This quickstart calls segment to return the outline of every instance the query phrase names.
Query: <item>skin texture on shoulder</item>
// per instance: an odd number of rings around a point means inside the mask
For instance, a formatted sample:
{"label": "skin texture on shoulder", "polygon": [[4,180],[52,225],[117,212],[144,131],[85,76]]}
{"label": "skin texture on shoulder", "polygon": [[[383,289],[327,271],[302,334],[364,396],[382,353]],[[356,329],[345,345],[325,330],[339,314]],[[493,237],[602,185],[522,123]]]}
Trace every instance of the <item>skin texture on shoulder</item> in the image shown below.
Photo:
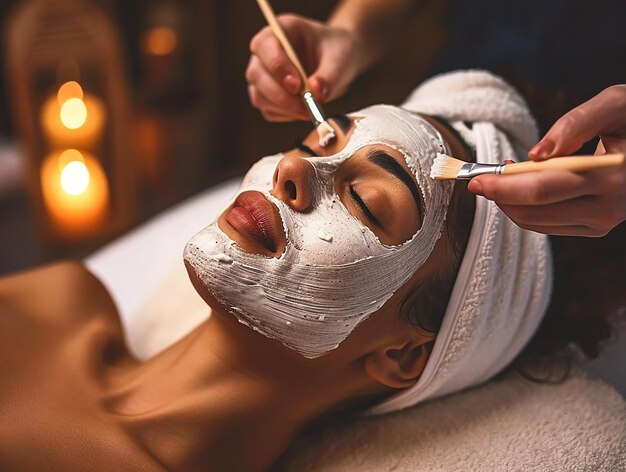
{"label": "skin texture on shoulder", "polygon": [[63,262],[1,278],[0,283],[0,381],[2,388],[0,411],[3,419],[0,425],[0,470],[29,472],[43,470],[92,471],[125,470],[161,470],[159,466],[136,444],[129,440],[123,430],[108,420],[100,407],[104,370],[112,368],[125,368],[135,363],[126,350],[117,311],[109,295],[99,281],[78,262]]}
{"label": "skin texture on shoulder", "polygon": [[32,318],[30,321],[52,326],[56,330],[75,329],[79,325],[102,315],[108,317],[115,329],[121,330],[113,301],[102,283],[79,262],[71,261],[64,261],[0,278],[0,309],[14,313],[16,317],[3,317],[4,321]]}

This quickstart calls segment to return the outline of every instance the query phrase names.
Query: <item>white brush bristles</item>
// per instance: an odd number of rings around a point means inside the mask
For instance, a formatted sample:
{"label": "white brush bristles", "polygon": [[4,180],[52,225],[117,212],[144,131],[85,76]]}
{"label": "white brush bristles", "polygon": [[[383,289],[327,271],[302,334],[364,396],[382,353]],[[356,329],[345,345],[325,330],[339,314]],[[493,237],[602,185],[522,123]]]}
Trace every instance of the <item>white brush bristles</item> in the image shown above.
{"label": "white brush bristles", "polygon": [[437,153],[436,157],[433,162],[431,169],[430,176],[433,179],[441,180],[456,179],[457,176],[461,168],[466,162],[457,159],[441,153]]}
{"label": "white brush bristles", "polygon": [[322,147],[326,147],[332,139],[336,136],[333,128],[329,125],[327,121],[324,121],[317,126],[317,130],[319,138],[319,145]]}

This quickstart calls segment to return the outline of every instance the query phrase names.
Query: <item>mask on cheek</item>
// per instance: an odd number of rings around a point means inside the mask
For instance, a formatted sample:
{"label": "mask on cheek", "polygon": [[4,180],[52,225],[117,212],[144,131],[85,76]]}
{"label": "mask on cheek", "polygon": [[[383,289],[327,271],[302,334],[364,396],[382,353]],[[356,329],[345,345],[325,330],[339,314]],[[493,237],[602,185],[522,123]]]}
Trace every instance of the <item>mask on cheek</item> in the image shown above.
{"label": "mask on cheek", "polygon": [[[437,152],[448,152],[447,146],[437,131],[423,119],[397,107],[378,105],[356,112],[356,127],[349,142],[342,151],[332,156],[308,159],[316,172],[312,184],[313,208],[304,213],[298,212],[270,194],[273,174],[281,155],[264,158],[252,167],[244,179],[240,191],[255,190],[263,192],[278,208],[287,238],[286,249],[278,259],[245,252],[223,233],[215,222],[194,236],[187,244],[184,257],[191,264],[199,278],[220,304],[237,317],[239,321],[270,338],[274,338],[308,358],[318,357],[337,347],[358,324],[380,308],[419,268],[427,259],[440,236],[453,183],[429,179],[431,164]],[[371,230],[348,212],[335,192],[334,177],[336,169],[360,148],[374,144],[390,146],[403,154],[418,183],[424,204],[422,226],[409,240],[398,246],[387,246],[381,243]]]}

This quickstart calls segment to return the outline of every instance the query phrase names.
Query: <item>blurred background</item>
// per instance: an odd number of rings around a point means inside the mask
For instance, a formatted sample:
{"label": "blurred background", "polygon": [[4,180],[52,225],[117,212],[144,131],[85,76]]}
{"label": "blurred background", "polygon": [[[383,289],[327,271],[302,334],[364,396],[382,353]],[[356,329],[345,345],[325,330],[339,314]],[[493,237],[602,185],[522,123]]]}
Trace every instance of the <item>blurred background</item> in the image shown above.
{"label": "blurred background", "polygon": [[[269,124],[248,102],[244,73],[249,57],[248,42],[265,23],[254,1],[158,0],[4,0],[0,4],[3,31],[0,76],[0,275],[63,257],[81,257],[162,210],[226,178],[242,174],[257,158],[291,147],[295,138],[304,136],[312,128],[308,123]],[[347,96],[327,107],[327,112],[352,110],[373,103],[399,103],[428,71],[444,33],[433,27],[432,17],[442,14],[443,4],[433,4],[404,41],[418,41],[426,52],[420,61],[406,61],[400,49],[359,81]],[[277,13],[291,11],[324,20],[337,2],[328,0],[272,1]]]}
{"label": "blurred background", "polygon": [[[310,123],[269,124],[249,105],[244,74],[249,57],[248,42],[265,23],[253,0],[220,1],[216,0],[3,0],[0,4],[2,54],[0,58],[0,275],[63,257],[82,257],[166,208],[220,181],[243,173],[259,157],[290,148],[295,137],[303,137],[311,128]],[[398,40],[384,60],[360,78],[346,96],[326,106],[327,113],[351,111],[373,103],[400,103],[420,81],[437,70],[462,66],[480,66],[469,53],[461,57],[440,54],[447,41],[468,42],[458,35],[458,24],[485,13],[474,7],[457,15],[457,23],[446,21],[447,1],[430,1]],[[571,76],[555,85],[541,80],[542,69],[537,66],[534,80],[520,79],[519,68],[527,66],[525,56],[511,56],[490,68],[513,82],[525,94],[544,129],[564,111],[597,93],[624,70],[623,60],[608,66],[613,49],[606,49],[607,57],[576,56],[588,42],[571,43],[580,22],[595,20],[582,9],[549,11],[542,14],[523,8],[518,36],[505,32],[489,43],[495,47],[513,41],[522,41],[536,18],[554,22],[553,39],[545,44],[576,63],[587,75]],[[277,13],[292,12],[325,21],[336,2],[329,0],[271,1]],[[467,32],[477,48],[484,48],[485,36],[481,29]],[[604,14],[613,15],[621,3],[611,1]],[[624,41],[613,41],[605,30],[602,37],[624,50]],[[493,12],[490,23],[498,22],[498,12]],[[563,21],[554,21],[554,15],[566,14]],[[624,36],[621,28],[610,34]]]}

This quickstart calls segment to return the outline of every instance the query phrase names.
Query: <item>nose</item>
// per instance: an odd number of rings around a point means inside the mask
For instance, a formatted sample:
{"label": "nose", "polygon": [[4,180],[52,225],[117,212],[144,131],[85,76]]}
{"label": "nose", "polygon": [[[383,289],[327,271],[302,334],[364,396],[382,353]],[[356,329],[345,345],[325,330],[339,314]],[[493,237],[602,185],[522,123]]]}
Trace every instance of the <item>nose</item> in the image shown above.
{"label": "nose", "polygon": [[285,156],[279,162],[274,173],[272,194],[287,204],[293,209],[299,211],[305,211],[311,207],[313,199],[311,184],[314,170],[311,164],[306,160],[302,158],[291,156]]}

